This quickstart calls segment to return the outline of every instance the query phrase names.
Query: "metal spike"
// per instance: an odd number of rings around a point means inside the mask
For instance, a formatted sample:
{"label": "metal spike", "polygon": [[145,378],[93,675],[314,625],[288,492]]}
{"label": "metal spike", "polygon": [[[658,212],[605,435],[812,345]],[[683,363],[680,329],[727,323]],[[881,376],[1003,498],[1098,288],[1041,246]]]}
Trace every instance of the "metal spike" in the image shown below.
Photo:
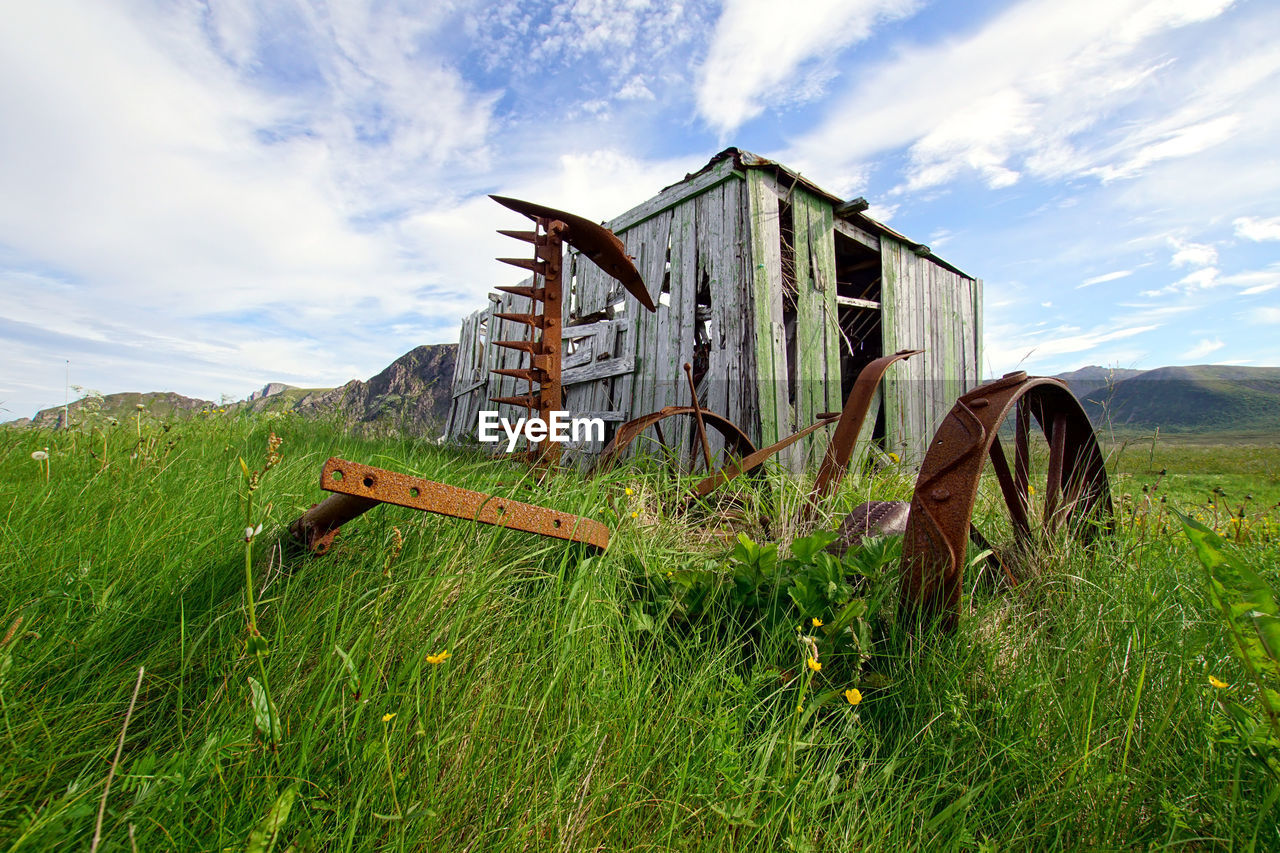
{"label": "metal spike", "polygon": [[522,323],[540,329],[544,329],[548,324],[547,316],[540,314],[514,313],[495,313],[494,316],[500,318],[513,322]]}
{"label": "metal spike", "polygon": [[532,354],[541,350],[541,343],[533,341],[493,341],[493,344],[499,346],[517,350]]}
{"label": "metal spike", "polygon": [[546,266],[545,262],[538,260],[523,258],[512,258],[500,257],[495,259],[510,265],[529,270],[540,275],[545,275]]}
{"label": "metal spike", "polygon": [[532,382],[542,383],[546,380],[547,376],[546,372],[535,368],[527,369],[492,369],[491,372],[499,375],[508,376]]}
{"label": "metal spike", "polygon": [[529,394],[513,397],[495,397],[489,398],[490,402],[520,406],[533,410],[539,409],[538,395]]}
{"label": "metal spike", "polygon": [[496,289],[500,291],[533,299],[543,301],[545,296],[544,289],[525,286],[497,286]]}
{"label": "metal spike", "polygon": [[536,244],[538,240],[537,232],[533,231],[514,230],[504,229],[497,229],[497,233],[533,244]]}

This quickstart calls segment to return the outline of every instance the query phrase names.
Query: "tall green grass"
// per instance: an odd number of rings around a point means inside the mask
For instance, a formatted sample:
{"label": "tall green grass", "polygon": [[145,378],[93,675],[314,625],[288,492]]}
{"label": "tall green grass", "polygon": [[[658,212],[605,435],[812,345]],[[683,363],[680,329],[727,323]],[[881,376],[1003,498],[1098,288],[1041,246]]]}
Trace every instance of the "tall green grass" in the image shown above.
{"label": "tall green grass", "polygon": [[[105,460],[100,435],[0,432],[0,841],[10,849],[88,848],[131,700],[135,703],[106,800],[100,849],[706,850],[1280,848],[1273,776],[1233,740],[1208,677],[1233,686],[1241,681],[1185,538],[1127,527],[1095,550],[1068,549],[1018,592],[976,590],[955,636],[914,637],[883,624],[872,659],[856,671],[831,664],[815,674],[797,713],[807,651],[789,635],[753,625],[720,596],[696,614],[670,610],[638,620],[639,607],[668,574],[722,570],[738,533],[784,544],[799,534],[800,488],[774,473],[686,516],[674,512],[679,477],[654,466],[630,465],[593,480],[565,471],[538,485],[521,466],[407,442],[357,440],[300,420],[213,416],[170,427],[152,421],[108,431]],[[608,552],[386,506],[349,525],[327,557],[313,560],[282,548],[288,523],[317,499],[320,462],[334,454],[600,519],[617,529]],[[260,478],[254,514],[265,526],[250,545],[256,619],[267,649],[261,660],[282,731],[277,746],[255,712],[249,679],[262,680],[249,646],[241,459],[261,470],[271,431],[282,437],[282,461]],[[910,478],[895,472],[849,478],[823,522],[830,528],[861,499],[906,497]],[[1276,545],[1264,543],[1241,553],[1275,581]],[[29,453],[49,446],[49,478]],[[863,700],[852,706],[842,692],[856,686]]]}

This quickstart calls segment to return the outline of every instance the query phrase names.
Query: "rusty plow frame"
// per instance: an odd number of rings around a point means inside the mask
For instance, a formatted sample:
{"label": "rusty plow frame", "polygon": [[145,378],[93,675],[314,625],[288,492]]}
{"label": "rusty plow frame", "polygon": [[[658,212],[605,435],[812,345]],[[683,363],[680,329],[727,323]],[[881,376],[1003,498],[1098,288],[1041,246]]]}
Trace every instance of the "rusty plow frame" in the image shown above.
{"label": "rusty plow frame", "polygon": [[[923,459],[905,522],[899,602],[902,613],[952,630],[958,624],[969,542],[984,550],[990,573],[1016,585],[1038,550],[1064,535],[1087,542],[1113,529],[1113,511],[1104,460],[1084,410],[1062,381],[1015,372],[962,394],[934,434]],[[530,328],[527,339],[492,341],[498,346],[528,354],[528,366],[494,369],[494,373],[527,383],[525,394],[489,398],[494,402],[534,410],[545,420],[564,406],[561,381],[563,246],[568,244],[614,278],[646,309],[657,308],[619,238],[606,228],[574,214],[525,201],[493,195],[497,202],[533,221],[533,230],[499,232],[533,246],[532,258],[499,258],[532,273],[532,283],[498,289],[527,299],[531,308],[494,314],[496,318]],[[341,526],[382,502],[606,549],[611,533],[605,524],[543,507],[335,458],[324,463],[320,486],[332,494],[298,518],[289,528],[295,540],[314,555],[328,552]],[[821,413],[816,422],[766,447],[757,448],[744,430],[727,418],[701,407],[690,364],[684,365],[691,396],[690,405],[667,407],[622,423],[600,456],[595,470],[608,470],[648,428],[666,445],[661,424],[673,417],[693,417],[697,447],[708,474],[683,495],[682,510],[821,428],[836,425],[803,513],[811,522],[845,475],[877,387],[892,364],[923,352],[906,349],[874,360],[861,370],[841,412]],[[973,519],[983,473],[988,467],[994,472],[1001,537],[979,530]],[[1037,422],[1048,446],[1039,496],[1032,480],[1031,422]],[[530,464],[543,473],[558,463],[559,445],[548,440],[527,447]],[[714,471],[708,427],[720,433],[730,461]],[[1000,437],[1001,425],[1012,416],[1012,462]],[[907,502],[879,502],[883,509],[896,505],[899,519]]]}

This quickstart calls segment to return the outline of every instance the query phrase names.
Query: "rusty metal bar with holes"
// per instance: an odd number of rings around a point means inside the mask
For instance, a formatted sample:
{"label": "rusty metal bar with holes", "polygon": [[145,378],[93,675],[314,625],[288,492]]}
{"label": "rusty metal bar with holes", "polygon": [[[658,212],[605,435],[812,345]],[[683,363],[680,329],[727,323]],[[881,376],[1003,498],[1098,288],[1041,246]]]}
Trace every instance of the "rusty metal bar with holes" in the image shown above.
{"label": "rusty metal bar with holes", "polygon": [[323,465],[320,487],[334,494],[301,516],[290,528],[294,538],[310,551],[321,554],[327,551],[341,526],[381,503],[388,503],[428,512],[590,545],[602,550],[608,547],[610,530],[599,522],[550,509],[332,457]]}

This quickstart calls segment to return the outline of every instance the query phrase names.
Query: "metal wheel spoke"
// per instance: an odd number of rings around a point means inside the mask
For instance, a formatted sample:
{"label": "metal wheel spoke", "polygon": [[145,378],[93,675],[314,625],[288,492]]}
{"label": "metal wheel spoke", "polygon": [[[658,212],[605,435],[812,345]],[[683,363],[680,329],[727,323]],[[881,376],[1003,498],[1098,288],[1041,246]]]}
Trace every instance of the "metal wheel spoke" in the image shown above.
{"label": "metal wheel spoke", "polygon": [[1056,410],[1052,416],[1050,426],[1050,446],[1045,497],[1044,524],[1047,531],[1051,533],[1055,532],[1059,525],[1057,512],[1062,491],[1067,426],[1066,417]]}
{"label": "metal wheel spoke", "polygon": [[1030,412],[1025,400],[1019,399],[1016,404],[1015,423],[1015,451],[1014,480],[1017,492],[1025,499],[1028,493],[1030,460],[1029,455],[1029,442]]}
{"label": "metal wheel spoke", "polygon": [[1030,538],[1030,525],[1027,512],[1027,496],[1025,491],[1019,491],[1009,468],[999,437],[996,436],[990,450],[990,458],[1008,511],[1015,530],[1015,534],[1019,539]]}

